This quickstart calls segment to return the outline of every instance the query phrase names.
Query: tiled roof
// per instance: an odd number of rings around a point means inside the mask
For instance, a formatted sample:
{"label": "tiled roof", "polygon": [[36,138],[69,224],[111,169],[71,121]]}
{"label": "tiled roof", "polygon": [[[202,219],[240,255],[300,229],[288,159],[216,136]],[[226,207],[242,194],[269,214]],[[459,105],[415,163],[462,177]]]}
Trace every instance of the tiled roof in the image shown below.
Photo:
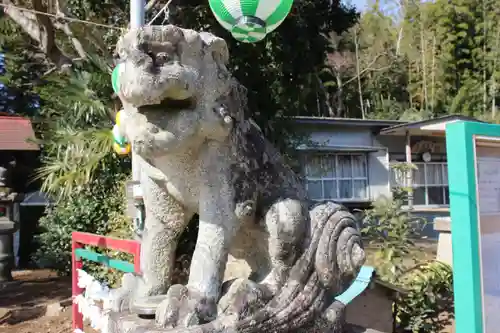
{"label": "tiled roof", "polygon": [[35,136],[30,119],[17,116],[0,116],[0,150],[40,150],[37,144],[28,140],[34,140]]}

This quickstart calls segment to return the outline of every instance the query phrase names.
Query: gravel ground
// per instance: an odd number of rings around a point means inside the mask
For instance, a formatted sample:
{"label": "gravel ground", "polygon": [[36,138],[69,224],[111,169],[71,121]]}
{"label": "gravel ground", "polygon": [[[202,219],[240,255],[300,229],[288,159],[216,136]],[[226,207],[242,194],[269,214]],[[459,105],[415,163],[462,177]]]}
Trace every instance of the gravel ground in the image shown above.
{"label": "gravel ground", "polygon": [[[52,270],[31,270],[14,272],[14,282],[0,283],[0,333],[73,333],[71,327],[71,279],[58,277]],[[429,259],[435,256],[436,243],[424,244],[420,243],[414,254],[421,259]],[[370,261],[373,249],[368,249],[368,264],[374,264]],[[98,333],[88,327],[85,327],[85,333]],[[442,332],[450,333],[454,332],[454,327],[450,327]]]}
{"label": "gravel ground", "polygon": [[[53,272],[49,270],[32,270],[14,272],[14,282],[0,283],[0,333],[72,333],[71,324],[71,280],[68,278],[60,278]],[[85,333],[93,333],[94,331],[86,328]]]}

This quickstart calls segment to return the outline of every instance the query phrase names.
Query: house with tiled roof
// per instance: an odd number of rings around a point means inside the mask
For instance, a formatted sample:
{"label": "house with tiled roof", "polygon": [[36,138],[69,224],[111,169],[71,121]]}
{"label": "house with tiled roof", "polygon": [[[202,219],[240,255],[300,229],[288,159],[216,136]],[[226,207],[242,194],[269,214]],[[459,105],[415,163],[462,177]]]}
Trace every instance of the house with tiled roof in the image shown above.
{"label": "house with tiled roof", "polygon": [[[440,234],[434,229],[433,223],[434,219],[449,216],[449,200],[445,128],[447,124],[459,121],[480,121],[476,119],[459,115],[448,115],[437,118],[413,122],[394,120],[356,119],[313,117],[296,117],[297,129],[309,140],[297,146],[302,156],[302,172],[310,199],[317,201],[332,200],[343,204],[353,210],[369,208],[376,199],[382,196],[391,197],[394,189],[401,186],[414,188],[412,194],[405,203],[404,208],[428,221],[422,228],[421,232],[423,237],[436,240]],[[411,163],[415,167],[410,177],[395,167],[404,163]]]}
{"label": "house with tiled roof", "polygon": [[21,117],[19,116],[7,115],[0,113],[0,151],[37,151],[41,148],[35,143],[35,135],[31,121],[27,118]]}
{"label": "house with tiled roof", "polygon": [[23,193],[38,190],[37,185],[33,183],[32,173],[39,163],[38,159],[40,148],[36,141],[35,133],[30,119],[25,117],[0,112],[0,167],[5,166],[10,163],[15,163],[14,174],[12,175],[11,186],[14,192]]}
{"label": "house with tiled roof", "polygon": [[[33,181],[34,170],[39,166],[39,156],[40,148],[36,141],[35,133],[30,119],[21,116],[4,113],[0,113],[0,167],[3,171],[0,187],[2,193],[15,196],[11,203],[7,200],[5,194],[0,201],[0,211],[9,219],[19,225],[17,230],[13,236],[14,250],[16,265],[20,261],[25,261],[29,260],[29,254],[23,255],[28,249],[39,218],[43,214],[44,204],[37,207],[24,208],[23,203],[24,199],[33,197],[32,193],[37,193],[39,187],[37,183]],[[9,168],[9,172],[4,171]],[[4,177],[8,174],[7,178]]]}

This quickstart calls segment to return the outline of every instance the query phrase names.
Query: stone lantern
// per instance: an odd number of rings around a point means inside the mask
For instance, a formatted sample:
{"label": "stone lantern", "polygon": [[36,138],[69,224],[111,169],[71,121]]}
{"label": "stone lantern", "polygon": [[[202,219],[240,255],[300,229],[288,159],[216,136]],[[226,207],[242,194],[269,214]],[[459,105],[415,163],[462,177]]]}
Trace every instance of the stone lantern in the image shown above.
{"label": "stone lantern", "polygon": [[10,176],[15,163],[12,162],[0,167],[0,282],[12,280],[12,271],[15,262],[14,258],[13,243],[14,234],[18,229],[18,223],[13,221],[14,211],[14,206],[19,197],[17,193],[13,193],[10,184]]}
{"label": "stone lantern", "polygon": [[17,223],[11,221],[8,217],[4,216],[5,217],[0,217],[0,282],[8,281],[12,281],[12,270],[14,267],[13,238],[13,234],[17,231]]}

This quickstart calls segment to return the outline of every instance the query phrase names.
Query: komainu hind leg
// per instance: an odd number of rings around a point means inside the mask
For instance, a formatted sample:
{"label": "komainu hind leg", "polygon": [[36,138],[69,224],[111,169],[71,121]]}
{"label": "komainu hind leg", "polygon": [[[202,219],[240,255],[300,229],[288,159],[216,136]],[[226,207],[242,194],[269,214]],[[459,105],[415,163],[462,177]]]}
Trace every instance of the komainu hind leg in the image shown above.
{"label": "komainu hind leg", "polygon": [[226,283],[224,296],[220,300],[218,308],[219,314],[223,314],[235,321],[246,317],[264,307],[280,290],[288,279],[290,271],[302,253],[304,245],[304,239],[309,231],[309,213],[306,206],[299,200],[286,199],[278,202],[272,206],[265,216],[265,222],[267,230],[268,246],[267,253],[270,263],[270,269],[261,281],[255,282],[248,279],[240,278]]}

